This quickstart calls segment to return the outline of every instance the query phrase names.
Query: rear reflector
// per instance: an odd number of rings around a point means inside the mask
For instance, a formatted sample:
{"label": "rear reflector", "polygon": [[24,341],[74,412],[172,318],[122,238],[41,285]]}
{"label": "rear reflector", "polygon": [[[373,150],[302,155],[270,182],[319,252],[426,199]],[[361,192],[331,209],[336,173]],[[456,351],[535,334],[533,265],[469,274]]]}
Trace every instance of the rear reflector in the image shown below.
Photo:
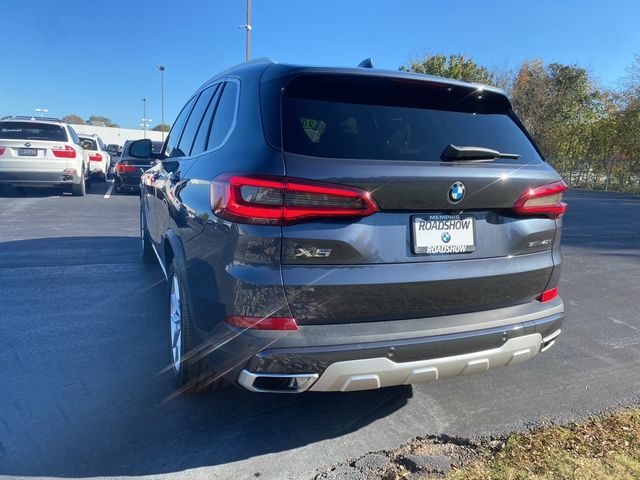
{"label": "rear reflector", "polygon": [[91,161],[100,162],[102,161],[102,157],[100,154],[96,153],[89,156],[89,160]]}
{"label": "rear reflector", "polygon": [[545,215],[551,218],[557,218],[561,216],[566,212],[567,204],[562,201],[562,192],[568,189],[568,185],[562,180],[561,180],[535,188],[531,188],[525,191],[518,199],[512,208],[521,215]]}
{"label": "rear reflector", "polygon": [[5,153],[6,147],[0,147],[0,155],[3,155]]}
{"label": "rear reflector", "polygon": [[285,177],[250,176],[227,174],[216,178],[211,184],[211,206],[214,213],[221,218],[241,223],[283,225],[297,222],[311,218],[328,217],[364,217],[372,214],[379,209],[368,192],[360,188]]}
{"label": "rear reflector", "polygon": [[558,295],[558,287],[551,289],[544,292],[543,292],[539,298],[539,301],[543,303],[555,299]]}
{"label": "rear reflector", "polygon": [[52,151],[55,157],[60,158],[76,158],[76,150],[72,147],[68,145],[67,145],[63,147],[54,147],[53,146]]}
{"label": "rear reflector", "polygon": [[297,330],[298,328],[297,324],[294,318],[288,317],[258,317],[236,316],[227,316],[224,321],[233,326],[246,329],[271,330]]}

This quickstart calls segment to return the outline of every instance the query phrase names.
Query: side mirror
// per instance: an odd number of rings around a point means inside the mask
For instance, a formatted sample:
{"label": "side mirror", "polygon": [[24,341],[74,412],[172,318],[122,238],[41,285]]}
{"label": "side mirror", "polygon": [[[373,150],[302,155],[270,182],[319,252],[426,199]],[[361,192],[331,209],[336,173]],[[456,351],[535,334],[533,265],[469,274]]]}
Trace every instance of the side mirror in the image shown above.
{"label": "side mirror", "polygon": [[139,140],[133,141],[129,147],[129,156],[136,158],[150,158],[154,157],[152,149],[152,143],[150,139],[141,139]]}

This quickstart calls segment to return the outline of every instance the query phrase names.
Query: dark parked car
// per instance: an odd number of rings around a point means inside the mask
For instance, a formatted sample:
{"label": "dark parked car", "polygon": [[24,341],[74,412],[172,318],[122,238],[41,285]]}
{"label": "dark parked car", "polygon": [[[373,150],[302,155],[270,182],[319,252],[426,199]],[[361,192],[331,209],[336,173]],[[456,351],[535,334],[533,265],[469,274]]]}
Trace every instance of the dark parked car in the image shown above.
{"label": "dark parked car", "polygon": [[[130,155],[129,151],[132,141],[126,141],[123,147],[122,153],[115,164],[114,169],[114,190],[118,193],[125,191],[136,191],[139,189],[141,176],[143,172],[149,168],[156,160],[153,158],[135,158]],[[157,155],[162,149],[163,142],[158,141],[151,142],[152,152]]]}
{"label": "dark parked car", "polygon": [[112,157],[117,157],[121,155],[122,151],[122,147],[116,144],[110,144],[108,145],[107,146],[107,150]]}
{"label": "dark parked car", "polygon": [[[167,324],[171,332],[171,362],[178,384],[185,390],[213,389],[226,379],[249,390],[263,392],[348,391],[415,383],[520,363],[551,347],[559,334],[564,310],[557,288],[561,265],[560,238],[566,184],[545,160],[514,113],[505,92],[495,88],[424,75],[359,68],[311,68],[256,61],[227,70],[203,85],[188,101],[173,126],[159,161],[143,175],[140,218],[144,260],[157,259],[169,283]],[[131,143],[129,155],[144,158],[152,155],[149,140]]]}

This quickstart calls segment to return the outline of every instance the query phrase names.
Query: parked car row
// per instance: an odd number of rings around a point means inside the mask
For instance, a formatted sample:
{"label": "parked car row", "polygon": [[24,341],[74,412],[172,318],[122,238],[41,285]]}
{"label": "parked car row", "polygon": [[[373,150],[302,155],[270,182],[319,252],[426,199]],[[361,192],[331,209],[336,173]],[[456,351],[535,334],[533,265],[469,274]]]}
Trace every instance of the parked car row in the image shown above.
{"label": "parked car row", "polygon": [[[154,163],[154,159],[134,159],[128,154],[131,141],[126,141],[123,147],[116,144],[106,145],[97,134],[77,134],[71,125],[56,118],[36,118],[29,116],[10,116],[0,119],[0,191],[5,185],[39,187],[67,187],[74,195],[83,196],[93,180],[106,181],[109,175],[113,173],[116,192],[137,190],[142,173]],[[159,153],[162,147],[162,142],[153,142],[153,151]]]}

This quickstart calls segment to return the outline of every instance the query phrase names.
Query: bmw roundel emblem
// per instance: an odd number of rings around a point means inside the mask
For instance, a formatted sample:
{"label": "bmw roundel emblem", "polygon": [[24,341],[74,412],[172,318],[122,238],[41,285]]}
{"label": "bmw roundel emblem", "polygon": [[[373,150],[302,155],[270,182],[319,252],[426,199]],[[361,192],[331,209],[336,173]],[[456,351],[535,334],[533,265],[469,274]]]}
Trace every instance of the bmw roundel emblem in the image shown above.
{"label": "bmw roundel emblem", "polygon": [[451,234],[450,236],[449,232],[444,232],[443,234],[442,232],[441,238],[444,243],[448,243],[451,239]]}
{"label": "bmw roundel emblem", "polygon": [[465,187],[463,183],[457,180],[449,189],[448,194],[448,198],[449,202],[454,203],[458,203],[464,198],[465,194]]}

